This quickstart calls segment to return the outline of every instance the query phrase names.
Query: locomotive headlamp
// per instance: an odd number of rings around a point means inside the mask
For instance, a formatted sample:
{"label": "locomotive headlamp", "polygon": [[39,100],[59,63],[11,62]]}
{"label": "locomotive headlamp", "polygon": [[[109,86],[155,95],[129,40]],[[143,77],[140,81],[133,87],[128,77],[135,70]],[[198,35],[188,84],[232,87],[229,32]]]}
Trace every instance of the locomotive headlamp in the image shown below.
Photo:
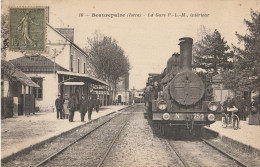
{"label": "locomotive headlamp", "polygon": [[168,113],[164,113],[163,116],[164,121],[165,120],[169,120],[170,118],[170,114]]}
{"label": "locomotive headlamp", "polygon": [[209,114],[208,117],[209,122],[210,121],[214,121],[215,119],[215,115],[213,114]]}
{"label": "locomotive headlamp", "polygon": [[213,101],[209,103],[208,106],[209,110],[214,111],[216,111],[218,108],[218,104],[215,102]]}
{"label": "locomotive headlamp", "polygon": [[167,105],[165,101],[162,100],[158,102],[158,106],[159,110],[165,110],[167,107]]}

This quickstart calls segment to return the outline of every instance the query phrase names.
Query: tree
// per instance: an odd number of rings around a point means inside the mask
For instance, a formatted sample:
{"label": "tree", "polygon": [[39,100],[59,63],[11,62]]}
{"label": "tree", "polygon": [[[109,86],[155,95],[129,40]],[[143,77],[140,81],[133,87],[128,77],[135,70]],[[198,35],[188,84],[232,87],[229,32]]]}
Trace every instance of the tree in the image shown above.
{"label": "tree", "polygon": [[233,55],[233,51],[229,52],[227,51],[231,48],[227,45],[227,42],[222,38],[220,33],[216,30],[212,33],[208,30],[206,30],[204,26],[202,32],[200,35],[200,39],[195,42],[194,47],[194,64],[195,68],[200,68],[206,71],[207,73],[212,72],[216,75],[220,70],[231,69],[232,67],[232,63],[230,60]]}
{"label": "tree", "polygon": [[1,59],[4,60],[5,60],[6,56],[6,50],[8,47],[9,42],[8,37],[9,30],[8,27],[8,18],[7,14],[2,14],[1,17]]}
{"label": "tree", "polygon": [[229,80],[225,82],[225,86],[233,90],[243,90],[260,91],[260,13],[256,11],[256,12],[251,9],[251,20],[244,20],[245,25],[246,24],[248,31],[245,35],[241,35],[236,32],[236,35],[238,39],[240,47],[234,46],[236,56],[234,60],[234,70],[226,70],[224,74],[224,80]]}
{"label": "tree", "polygon": [[97,74],[99,78],[106,80],[109,84],[110,97],[114,99],[115,101],[115,96],[117,87],[116,86],[122,76],[127,75],[130,69],[130,64],[128,58],[125,54],[124,50],[119,46],[117,41],[111,37],[98,33],[96,33],[93,38],[88,38],[89,49],[88,47],[87,50],[88,55],[89,53],[91,63],[94,67]]}

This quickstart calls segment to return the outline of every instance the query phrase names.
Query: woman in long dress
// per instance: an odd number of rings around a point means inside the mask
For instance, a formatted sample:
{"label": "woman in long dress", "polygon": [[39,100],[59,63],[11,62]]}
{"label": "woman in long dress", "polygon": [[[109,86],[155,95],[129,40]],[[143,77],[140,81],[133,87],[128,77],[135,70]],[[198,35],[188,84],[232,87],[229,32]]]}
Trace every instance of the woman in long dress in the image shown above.
{"label": "woman in long dress", "polygon": [[260,124],[259,117],[259,102],[258,98],[259,98],[258,96],[254,96],[253,98],[253,102],[252,100],[251,104],[249,118],[249,125],[258,125]]}
{"label": "woman in long dress", "polygon": [[69,113],[68,102],[69,104],[69,98],[67,94],[65,94],[65,100],[63,105],[63,109],[64,117],[62,118],[68,119]]}

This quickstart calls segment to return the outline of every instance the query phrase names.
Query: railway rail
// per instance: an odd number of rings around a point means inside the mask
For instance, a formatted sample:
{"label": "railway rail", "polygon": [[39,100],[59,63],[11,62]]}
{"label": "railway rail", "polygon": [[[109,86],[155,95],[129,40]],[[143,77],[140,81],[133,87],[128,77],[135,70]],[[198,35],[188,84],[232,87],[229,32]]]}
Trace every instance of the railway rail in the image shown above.
{"label": "railway rail", "polygon": [[[80,141],[88,136],[109,122],[120,115],[119,113],[117,116],[116,114],[116,116],[109,119],[101,124],[90,131],[83,135],[79,138],[70,143],[59,150],[39,163],[36,165],[34,166],[37,167],[44,166],[46,164],[57,156],[64,152],[67,149],[76,143]],[[119,111],[127,111],[133,108],[134,107],[128,107],[130,108],[126,108]]]}
{"label": "railway rail", "polygon": [[172,153],[175,153],[183,165],[187,167],[189,166],[186,162],[185,160],[175,148],[170,144],[168,140],[166,140],[165,143]]}
{"label": "railway rail", "polygon": [[123,125],[115,136],[109,147],[101,160],[97,166],[97,167],[101,167],[108,155],[115,143],[118,138],[123,130],[125,128],[129,121],[131,116],[129,116],[127,121],[125,121],[124,125]]}
{"label": "railway rail", "polygon": [[243,167],[250,166],[240,160],[236,158],[230,154],[220,148],[216,146],[211,142],[203,138],[200,138],[203,142],[210,146],[224,155],[228,157],[239,165]]}
{"label": "railway rail", "polygon": [[[202,143],[205,145],[209,146],[215,151],[208,151],[208,154],[200,155],[203,157],[207,158],[207,156],[212,156],[212,153],[216,152],[216,151],[231,161],[227,163],[235,162],[236,166],[240,166],[245,167],[250,165],[246,164],[237,158],[234,157],[230,154],[218,147],[214,145],[214,144],[207,140],[200,137],[198,141],[195,141],[199,143],[199,145],[203,145],[200,143]],[[170,149],[172,153],[176,155],[181,162],[182,162],[183,166],[189,167],[194,165],[196,164],[189,163],[191,162],[187,160],[187,154],[182,153],[185,152],[185,149],[181,150],[176,147],[177,144],[179,144],[179,142],[181,142],[181,146],[182,145],[193,142],[191,141],[176,141],[170,139],[166,139],[165,142],[166,146]],[[194,151],[201,148],[199,148],[195,149],[195,146],[193,150]],[[224,166],[226,165],[224,164],[223,164]],[[191,154],[191,149],[190,152]],[[186,143],[184,142],[188,142]],[[196,165],[198,165],[197,163]]]}

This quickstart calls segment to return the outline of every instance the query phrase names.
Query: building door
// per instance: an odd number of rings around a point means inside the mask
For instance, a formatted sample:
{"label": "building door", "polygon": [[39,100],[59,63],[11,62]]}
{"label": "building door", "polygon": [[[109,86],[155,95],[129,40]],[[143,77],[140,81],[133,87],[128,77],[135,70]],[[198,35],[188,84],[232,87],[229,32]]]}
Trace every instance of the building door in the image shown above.
{"label": "building door", "polygon": [[118,95],[118,103],[121,103],[121,95]]}
{"label": "building door", "polygon": [[[23,115],[30,115],[30,114],[35,112],[35,96],[32,94],[25,94],[25,96],[23,96]],[[19,116],[19,113],[18,114]]]}

